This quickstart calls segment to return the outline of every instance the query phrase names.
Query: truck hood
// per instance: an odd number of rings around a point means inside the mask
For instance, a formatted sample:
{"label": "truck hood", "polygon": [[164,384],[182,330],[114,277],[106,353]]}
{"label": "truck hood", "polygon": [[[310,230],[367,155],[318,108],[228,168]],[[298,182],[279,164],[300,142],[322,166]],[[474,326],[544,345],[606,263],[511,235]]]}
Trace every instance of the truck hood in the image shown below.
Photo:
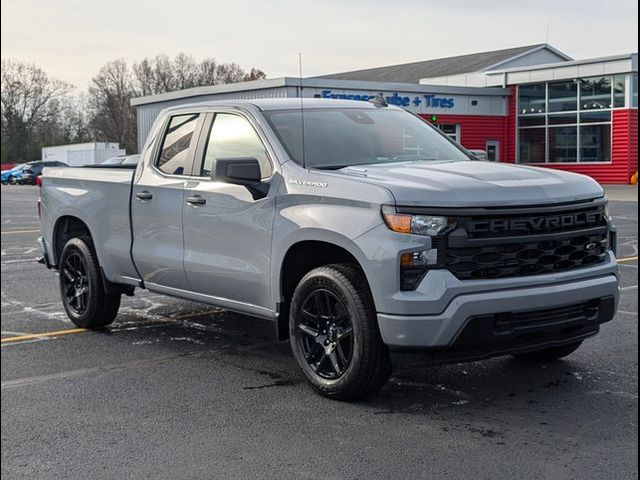
{"label": "truck hood", "polygon": [[544,168],[475,161],[460,161],[438,163],[428,162],[401,163],[347,167],[338,171],[346,175],[357,177],[364,181],[384,186],[391,191],[398,205],[407,206],[437,206],[446,207],[538,205],[577,201],[602,197],[604,192],[601,186],[589,177],[582,175]]}

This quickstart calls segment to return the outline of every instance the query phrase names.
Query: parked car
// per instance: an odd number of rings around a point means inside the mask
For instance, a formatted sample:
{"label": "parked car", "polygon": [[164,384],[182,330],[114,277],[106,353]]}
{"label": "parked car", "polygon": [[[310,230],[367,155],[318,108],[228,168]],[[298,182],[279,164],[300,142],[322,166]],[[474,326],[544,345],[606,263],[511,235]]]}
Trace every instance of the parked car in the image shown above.
{"label": "parked car", "polygon": [[485,150],[471,149],[468,151],[475,157],[480,160],[484,161],[488,161],[488,156],[486,151]]}
{"label": "parked car", "polygon": [[110,158],[101,163],[100,166],[105,166],[110,165],[114,166],[117,165],[136,166],[140,158],[140,154],[134,154],[132,155],[125,155],[113,157]]}
{"label": "parked car", "polygon": [[61,301],[70,319],[81,328],[103,328],[116,318],[122,294],[132,295],[137,287],[272,320],[280,339],[289,339],[294,357],[307,381],[319,394],[336,399],[355,399],[373,393],[384,385],[392,371],[391,353],[417,352],[430,364],[467,361],[508,354],[527,361],[544,362],[568,356],[615,315],[619,296],[618,269],[615,257],[616,233],[609,216],[603,188],[589,177],[571,173],[473,160],[469,153],[425,121],[397,107],[359,101],[307,99],[302,113],[299,98],[204,103],[174,107],[159,114],[137,170],[88,168],[47,171],[40,188],[43,263],[58,270]]}
{"label": "parked car", "polygon": [[0,176],[0,180],[2,184],[6,185],[7,184],[17,184],[21,180],[23,168],[24,168],[26,164],[19,164],[10,169],[2,171]]}
{"label": "parked car", "polygon": [[41,175],[44,168],[47,167],[67,167],[68,165],[62,162],[56,161],[34,161],[26,164],[22,172],[21,183],[32,185],[36,185],[36,179]]}

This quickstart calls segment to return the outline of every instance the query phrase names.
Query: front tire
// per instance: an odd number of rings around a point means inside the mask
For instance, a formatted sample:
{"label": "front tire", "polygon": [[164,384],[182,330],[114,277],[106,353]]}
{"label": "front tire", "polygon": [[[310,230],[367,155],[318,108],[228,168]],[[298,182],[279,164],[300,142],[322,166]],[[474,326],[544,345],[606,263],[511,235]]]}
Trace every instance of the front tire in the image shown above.
{"label": "front tire", "polygon": [[569,355],[576,351],[581,346],[582,340],[569,344],[546,348],[541,350],[518,354],[515,354],[514,357],[519,360],[532,363],[540,363],[556,361]]}
{"label": "front tire", "polygon": [[59,264],[59,273],[60,291],[63,305],[68,316],[74,324],[81,328],[100,329],[111,323],[116,317],[120,304],[120,294],[106,294],[104,288],[99,264],[91,240],[87,237],[70,239],[64,247]]}
{"label": "front tire", "polygon": [[376,392],[387,382],[392,370],[388,351],[381,338],[372,297],[363,272],[357,267],[344,264],[335,264],[314,269],[305,275],[296,288],[292,300],[289,326],[292,351],[307,381],[314,390],[323,396],[339,400],[356,400]]}

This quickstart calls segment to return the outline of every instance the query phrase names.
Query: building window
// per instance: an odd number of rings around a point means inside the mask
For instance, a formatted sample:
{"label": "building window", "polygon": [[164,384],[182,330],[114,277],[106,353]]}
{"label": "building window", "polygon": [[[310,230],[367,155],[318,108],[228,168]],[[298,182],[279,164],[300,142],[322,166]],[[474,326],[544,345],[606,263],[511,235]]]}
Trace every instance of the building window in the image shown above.
{"label": "building window", "polygon": [[611,122],[611,111],[595,111],[593,112],[584,112],[580,114],[580,123],[600,123]]}
{"label": "building window", "polygon": [[519,123],[520,127],[524,127],[545,126],[546,124],[546,116],[542,115],[530,115],[526,116],[519,117]]}
{"label": "building window", "polygon": [[618,75],[614,77],[613,96],[614,94],[614,108],[621,108],[625,107],[626,99],[626,75]]}
{"label": "building window", "polygon": [[607,162],[611,161],[610,154],[611,156],[611,124],[603,124],[601,125],[595,125],[581,126],[580,131],[580,158],[582,162]]}
{"label": "building window", "polygon": [[578,130],[577,126],[564,126],[560,127],[549,128],[549,146],[548,159],[549,163],[573,163],[578,161],[577,149],[578,137]]}
{"label": "building window", "polygon": [[546,154],[546,133],[544,128],[532,128],[528,129],[523,129],[520,131],[519,144],[519,155],[520,163],[544,163]]}
{"label": "building window", "polygon": [[562,114],[548,115],[548,121],[549,125],[577,124],[577,113],[567,113],[566,114]]}
{"label": "building window", "polygon": [[580,109],[583,110],[606,109],[612,108],[612,86],[611,77],[598,77],[600,78],[585,79],[580,81]]}
{"label": "building window", "polygon": [[456,142],[460,142],[460,124],[440,124],[437,125],[440,130]]}
{"label": "building window", "polygon": [[519,88],[519,115],[529,115],[542,114],[546,112],[546,84],[540,84],[524,85]]}
{"label": "building window", "polygon": [[548,112],[556,112],[577,111],[577,83],[572,80],[571,81],[553,82],[548,84]]}
{"label": "building window", "polygon": [[625,105],[625,75],[618,76],[606,76],[518,86],[518,162],[523,163],[566,163],[589,162],[611,162],[612,108]]}
{"label": "building window", "polygon": [[631,76],[632,82],[632,107],[637,109],[638,105],[638,74],[636,73]]}

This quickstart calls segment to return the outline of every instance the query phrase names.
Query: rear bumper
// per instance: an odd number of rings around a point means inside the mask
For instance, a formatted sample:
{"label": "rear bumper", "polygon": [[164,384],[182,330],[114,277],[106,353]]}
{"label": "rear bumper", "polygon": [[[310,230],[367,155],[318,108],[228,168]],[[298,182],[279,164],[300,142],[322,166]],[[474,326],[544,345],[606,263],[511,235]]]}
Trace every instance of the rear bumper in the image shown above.
{"label": "rear bumper", "polygon": [[[616,275],[609,274],[593,278],[549,285],[477,293],[463,294],[454,298],[442,313],[435,315],[402,315],[378,314],[378,322],[383,341],[392,349],[398,350],[433,349],[440,350],[445,349],[456,350],[461,346],[456,344],[459,339],[464,339],[463,351],[479,350],[468,358],[479,358],[511,352],[515,349],[533,349],[550,342],[558,344],[575,340],[576,336],[583,338],[597,333],[599,324],[612,319],[617,307],[619,292],[618,279]],[[598,302],[598,314],[593,318],[577,315],[573,318],[561,318],[556,322],[545,322],[544,316],[522,331],[522,335],[505,336],[504,332],[495,332],[502,328],[501,319],[533,318],[530,314],[549,312],[550,318],[555,310],[588,302]],[[496,337],[508,341],[487,346],[488,337]],[[472,327],[482,318],[485,326],[474,332]],[[523,342],[523,335],[531,341]],[[575,328],[581,325],[586,329]],[[489,349],[483,352],[483,346]]]}
{"label": "rear bumper", "polygon": [[43,236],[37,237],[37,242],[40,248],[42,255],[43,256],[38,259],[38,263],[44,264],[48,269],[54,268],[51,263],[46,242]]}

